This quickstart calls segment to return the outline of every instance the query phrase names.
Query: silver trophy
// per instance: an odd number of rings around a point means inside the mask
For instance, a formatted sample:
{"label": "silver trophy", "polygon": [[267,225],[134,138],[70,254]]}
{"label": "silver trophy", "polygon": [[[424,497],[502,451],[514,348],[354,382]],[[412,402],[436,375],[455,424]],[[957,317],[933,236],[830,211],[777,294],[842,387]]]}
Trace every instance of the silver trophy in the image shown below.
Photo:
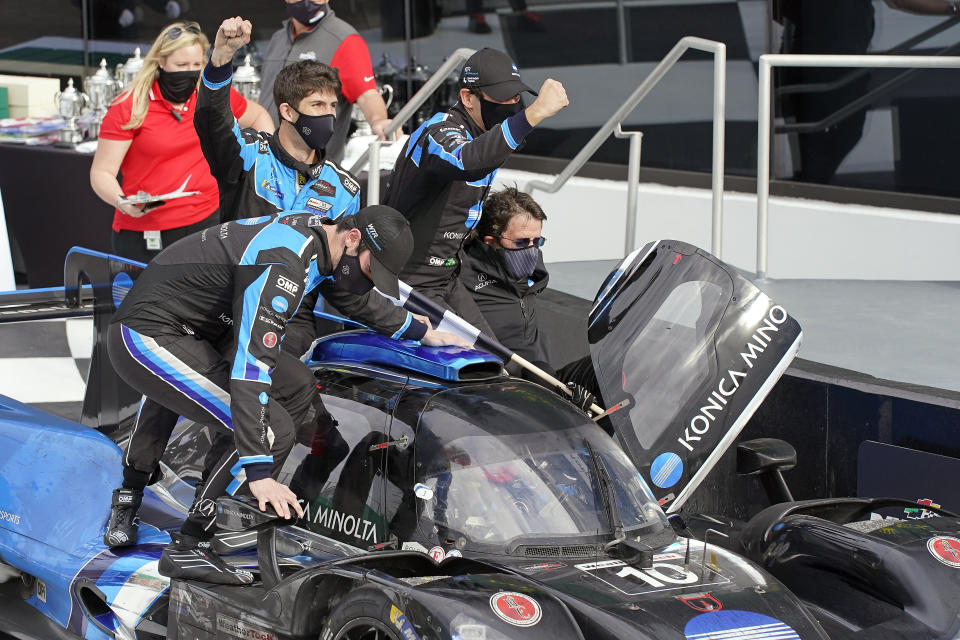
{"label": "silver trophy", "polygon": [[139,72],[143,68],[144,61],[141,55],[141,50],[138,46],[134,51],[134,55],[126,60],[123,64],[118,63],[115,72],[115,79],[119,86],[120,91],[129,88]]}
{"label": "silver trophy", "polygon": [[261,93],[260,86],[260,78],[256,70],[251,64],[251,55],[247,54],[242,65],[238,67],[234,73],[232,82],[233,88],[247,99],[252,101],[257,102]]}
{"label": "silver trophy", "polygon": [[89,134],[91,138],[98,136],[100,125],[110,104],[119,95],[120,86],[115,77],[107,69],[106,59],[101,59],[98,70],[91,76],[86,77],[84,81],[85,94],[89,97],[89,101],[92,112],[88,126]]}
{"label": "silver trophy", "polygon": [[73,146],[83,140],[83,133],[77,125],[77,120],[81,115],[84,108],[90,103],[87,95],[76,90],[73,85],[73,79],[69,77],[66,89],[56,92],[54,101],[60,115],[65,119],[67,124],[60,129],[58,145],[65,146]]}

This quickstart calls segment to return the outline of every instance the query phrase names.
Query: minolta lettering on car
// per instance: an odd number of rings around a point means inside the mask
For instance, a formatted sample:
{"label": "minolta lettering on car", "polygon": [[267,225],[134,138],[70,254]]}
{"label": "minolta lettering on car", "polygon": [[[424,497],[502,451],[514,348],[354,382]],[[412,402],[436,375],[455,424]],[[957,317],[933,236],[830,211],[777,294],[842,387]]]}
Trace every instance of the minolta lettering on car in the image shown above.
{"label": "minolta lettering on car", "polygon": [[752,368],[758,356],[763,353],[770,341],[770,334],[779,331],[779,325],[783,324],[789,317],[785,309],[778,305],[773,305],[768,311],[761,324],[751,336],[740,355],[746,366],[746,371],[728,370],[726,375],[718,381],[717,388],[710,393],[696,415],[691,418],[681,437],[677,438],[678,443],[693,453],[695,447],[694,443],[699,442],[702,436],[707,433],[719,414],[723,413],[729,398],[735,394]]}
{"label": "minolta lettering on car", "polygon": [[304,519],[313,524],[365,542],[377,543],[377,528],[374,523],[361,517],[345,514],[332,508],[318,503],[307,505],[304,509]]}

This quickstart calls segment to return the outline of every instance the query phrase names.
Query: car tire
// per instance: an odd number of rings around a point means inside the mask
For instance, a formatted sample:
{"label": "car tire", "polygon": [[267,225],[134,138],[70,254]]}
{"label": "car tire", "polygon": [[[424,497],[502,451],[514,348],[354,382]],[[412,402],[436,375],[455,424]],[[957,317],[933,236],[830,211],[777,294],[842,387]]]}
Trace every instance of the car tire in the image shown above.
{"label": "car tire", "polygon": [[390,621],[390,611],[393,603],[382,593],[363,588],[348,594],[337,604],[324,625],[320,640],[402,640],[396,628]]}

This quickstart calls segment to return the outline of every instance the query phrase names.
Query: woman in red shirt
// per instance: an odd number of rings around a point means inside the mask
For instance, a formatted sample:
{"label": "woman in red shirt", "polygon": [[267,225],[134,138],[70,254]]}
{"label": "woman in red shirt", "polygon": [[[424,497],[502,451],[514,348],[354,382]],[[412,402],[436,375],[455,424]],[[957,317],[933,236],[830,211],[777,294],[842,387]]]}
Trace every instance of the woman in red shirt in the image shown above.
{"label": "woman in red shirt", "polygon": [[[209,42],[196,22],[177,22],[166,27],[155,40],[145,59],[143,67],[128,90],[119,96],[109,108],[101,125],[98,146],[90,172],[91,186],[100,198],[115,207],[111,245],[117,255],[147,262],[163,248],[190,234],[219,222],[217,186],[201,150],[193,122],[200,73],[205,64]],[[231,90],[231,106],[241,128],[250,127],[272,132],[274,128],[271,118],[263,108]],[[184,191],[200,191],[195,195],[173,199],[161,204],[132,205],[118,203],[121,198],[143,192],[156,196],[173,192],[182,186]],[[116,177],[122,173],[122,186]]]}

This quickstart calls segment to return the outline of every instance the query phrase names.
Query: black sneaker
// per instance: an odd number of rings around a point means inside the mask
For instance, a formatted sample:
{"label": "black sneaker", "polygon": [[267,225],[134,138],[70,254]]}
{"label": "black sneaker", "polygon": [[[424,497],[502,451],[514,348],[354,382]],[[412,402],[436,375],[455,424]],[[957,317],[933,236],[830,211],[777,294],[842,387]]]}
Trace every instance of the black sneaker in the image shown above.
{"label": "black sneaker", "polygon": [[253,583],[253,574],[249,571],[236,568],[224,562],[212,549],[210,541],[177,533],[171,533],[172,542],[164,548],[158,566],[158,572],[162,575],[171,578],[193,580],[219,584],[236,585],[244,585]]}
{"label": "black sneaker", "polygon": [[143,494],[141,490],[118,488],[113,491],[110,516],[103,539],[105,545],[109,547],[120,547],[133,545],[136,541],[136,530],[135,517],[142,501]]}

